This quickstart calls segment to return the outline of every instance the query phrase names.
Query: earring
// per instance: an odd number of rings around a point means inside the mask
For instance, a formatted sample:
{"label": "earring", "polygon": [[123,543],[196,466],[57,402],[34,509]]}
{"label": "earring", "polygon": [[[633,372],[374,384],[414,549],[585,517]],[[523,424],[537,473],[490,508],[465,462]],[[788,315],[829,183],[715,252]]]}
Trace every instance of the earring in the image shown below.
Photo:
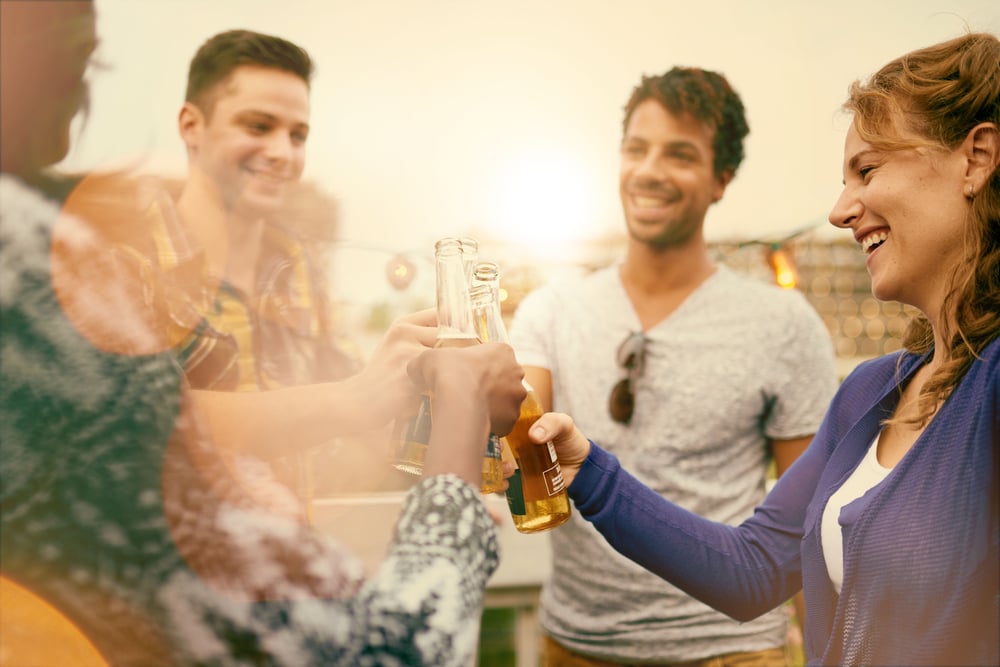
{"label": "earring", "polygon": [[970,184],[969,183],[968,193],[967,197],[970,199],[974,199],[975,195],[974,185]]}

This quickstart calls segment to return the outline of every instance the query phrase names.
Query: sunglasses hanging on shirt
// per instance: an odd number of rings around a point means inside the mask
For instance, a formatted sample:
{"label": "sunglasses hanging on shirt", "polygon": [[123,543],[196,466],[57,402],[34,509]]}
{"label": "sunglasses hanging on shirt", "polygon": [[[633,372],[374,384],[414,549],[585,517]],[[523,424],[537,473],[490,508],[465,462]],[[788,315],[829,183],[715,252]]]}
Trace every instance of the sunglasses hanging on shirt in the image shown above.
{"label": "sunglasses hanging on shirt", "polygon": [[642,375],[644,370],[647,339],[641,331],[630,333],[620,345],[616,354],[616,361],[621,368],[626,371],[625,377],[615,384],[610,393],[608,405],[610,415],[614,421],[625,425],[629,425],[634,412],[635,398],[634,388],[637,381]]}

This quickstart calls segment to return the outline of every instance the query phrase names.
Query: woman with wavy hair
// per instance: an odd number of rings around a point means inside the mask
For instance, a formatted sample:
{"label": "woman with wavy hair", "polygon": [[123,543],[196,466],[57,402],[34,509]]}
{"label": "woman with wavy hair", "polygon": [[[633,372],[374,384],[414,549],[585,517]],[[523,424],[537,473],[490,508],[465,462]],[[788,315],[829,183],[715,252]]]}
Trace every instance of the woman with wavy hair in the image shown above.
{"label": "woman with wavy hair", "polygon": [[554,439],[572,498],[578,509],[622,553],[700,599],[737,619],[750,619],[790,599],[801,587],[806,601],[805,646],[809,664],[972,665],[1000,663],[1000,595],[998,547],[998,450],[1000,446],[1000,79],[1000,41],[991,33],[972,33],[909,53],[887,64],[866,81],[852,84],[845,107],[854,117],[845,141],[844,188],[830,215],[831,224],[851,232],[865,255],[875,297],[907,303],[919,310],[906,335],[902,351],[863,363],[845,379],[810,447],[781,479],[753,516],[737,527],[706,521],[670,503],[637,482],[613,456],[585,438],[565,415],[545,415],[530,434],[538,441]]}

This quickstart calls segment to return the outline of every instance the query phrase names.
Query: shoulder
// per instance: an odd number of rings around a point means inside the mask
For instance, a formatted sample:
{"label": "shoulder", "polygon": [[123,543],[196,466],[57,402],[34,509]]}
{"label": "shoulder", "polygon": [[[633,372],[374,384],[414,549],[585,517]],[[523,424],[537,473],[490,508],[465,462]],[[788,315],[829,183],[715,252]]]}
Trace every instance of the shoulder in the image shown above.
{"label": "shoulder", "polygon": [[576,272],[555,276],[528,293],[524,300],[557,300],[563,303],[570,302],[588,302],[592,299],[599,298],[621,288],[618,280],[617,265],[602,268],[588,273]]}
{"label": "shoulder", "polygon": [[724,265],[720,264],[714,285],[717,292],[725,294],[728,300],[745,308],[761,309],[774,314],[802,315],[815,316],[815,311],[802,292],[796,289],[786,289],[745,274],[740,273]]}
{"label": "shoulder", "polygon": [[36,288],[40,284],[48,284],[50,263],[49,254],[52,235],[60,214],[60,205],[16,178],[6,175],[0,175],[0,305],[3,309],[24,307],[25,291]]}
{"label": "shoulder", "polygon": [[835,402],[845,396],[851,396],[862,397],[866,400],[873,395],[883,392],[891,384],[895,384],[902,375],[906,373],[911,366],[919,361],[919,357],[905,351],[899,351],[868,360],[860,363],[845,377],[840,386]]}

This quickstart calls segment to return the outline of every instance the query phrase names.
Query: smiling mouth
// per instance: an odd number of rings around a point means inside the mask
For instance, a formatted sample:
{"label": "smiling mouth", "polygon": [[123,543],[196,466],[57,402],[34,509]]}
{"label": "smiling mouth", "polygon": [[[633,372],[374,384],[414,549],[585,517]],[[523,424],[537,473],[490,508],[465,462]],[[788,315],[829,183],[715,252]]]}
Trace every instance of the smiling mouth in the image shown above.
{"label": "smiling mouth", "polygon": [[868,236],[861,240],[861,247],[863,252],[870,254],[884,243],[888,237],[888,233],[883,230],[868,235]]}
{"label": "smiling mouth", "polygon": [[252,168],[246,168],[246,171],[253,177],[274,185],[281,185],[287,183],[290,179],[283,175],[262,171],[256,170]]}
{"label": "smiling mouth", "polygon": [[677,196],[657,195],[644,194],[646,195],[632,194],[631,201],[634,208],[640,210],[665,208],[677,202],[681,198]]}

